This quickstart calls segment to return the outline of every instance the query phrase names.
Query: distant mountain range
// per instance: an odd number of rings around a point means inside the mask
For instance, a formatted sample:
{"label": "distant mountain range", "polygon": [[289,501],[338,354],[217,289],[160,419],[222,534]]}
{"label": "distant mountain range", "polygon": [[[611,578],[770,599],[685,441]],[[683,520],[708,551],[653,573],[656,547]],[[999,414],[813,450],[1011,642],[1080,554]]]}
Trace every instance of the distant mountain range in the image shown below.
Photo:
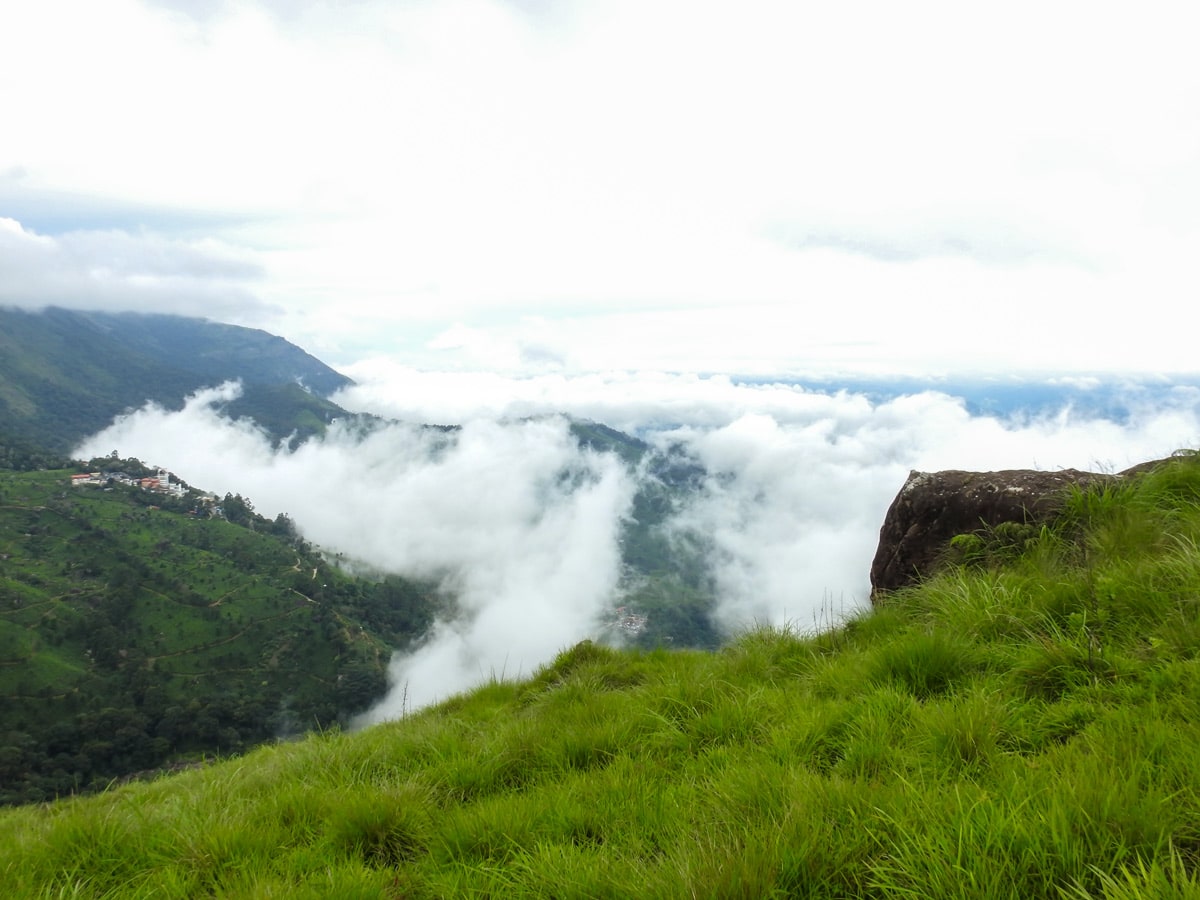
{"label": "distant mountain range", "polygon": [[243,395],[226,408],[231,418],[252,417],[277,439],[320,433],[333,418],[348,414],[326,398],[352,381],[293,344],[261,330],[178,316],[74,311],[51,307],[41,312],[0,308],[0,430],[8,436],[66,453],[83,438],[109,425],[116,415],[152,400],[168,408],[181,408],[184,398],[197,389],[236,379],[243,383]]}

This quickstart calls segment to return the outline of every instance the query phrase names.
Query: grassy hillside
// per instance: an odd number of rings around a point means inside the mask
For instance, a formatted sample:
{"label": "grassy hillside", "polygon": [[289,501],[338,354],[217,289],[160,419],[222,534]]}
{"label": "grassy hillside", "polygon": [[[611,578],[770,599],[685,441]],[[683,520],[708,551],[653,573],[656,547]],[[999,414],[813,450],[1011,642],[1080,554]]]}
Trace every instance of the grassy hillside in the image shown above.
{"label": "grassy hillside", "polygon": [[960,564],[819,637],[766,629],[743,636],[719,652],[614,651],[587,643],[572,647],[528,681],[492,684],[407,719],[352,735],[329,733],[92,798],[0,812],[0,877],[12,897],[830,897],[1115,898],[1200,896],[1200,459],[1184,457],[1129,485],[1073,496],[1060,523],[1037,532],[959,543]]}
{"label": "grassy hillside", "polygon": [[[433,617],[434,603],[426,591],[398,579],[366,581],[349,578],[296,539],[288,519],[264,520],[239,496],[224,500],[226,518],[210,518],[206,507],[195,515],[196,499],[164,497],[132,487],[70,487],[68,470],[0,471],[0,718],[0,802],[19,802],[60,795],[191,754],[233,752],[276,737],[334,725],[383,693],[390,650],[424,631]],[[121,461],[122,468],[136,475],[137,461]]]}

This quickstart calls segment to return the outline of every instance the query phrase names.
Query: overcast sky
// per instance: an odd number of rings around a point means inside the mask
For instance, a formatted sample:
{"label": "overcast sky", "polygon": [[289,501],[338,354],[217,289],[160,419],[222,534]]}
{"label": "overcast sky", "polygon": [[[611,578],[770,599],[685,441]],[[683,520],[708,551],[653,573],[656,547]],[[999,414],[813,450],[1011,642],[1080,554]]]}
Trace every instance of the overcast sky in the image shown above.
{"label": "overcast sky", "polygon": [[1200,67],[1194,63],[1200,6],[1178,3],[707,2],[703,0],[268,0],[43,0],[0,7],[0,303],[170,310],[268,328],[341,367],[382,355],[416,368],[533,374],[647,370],[745,373],[1200,372],[1192,328],[1200,274]]}

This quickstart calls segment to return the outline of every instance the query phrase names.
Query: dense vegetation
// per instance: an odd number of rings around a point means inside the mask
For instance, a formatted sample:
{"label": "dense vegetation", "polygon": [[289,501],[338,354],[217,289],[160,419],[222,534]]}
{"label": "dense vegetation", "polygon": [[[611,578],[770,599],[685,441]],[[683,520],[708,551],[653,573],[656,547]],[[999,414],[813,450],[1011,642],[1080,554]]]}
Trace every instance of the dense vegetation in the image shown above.
{"label": "dense vegetation", "polygon": [[616,651],[586,642],[570,649],[526,682],[498,681],[407,719],[349,736],[331,732],[108,794],[0,813],[0,878],[12,897],[346,897],[878,897],[1047,898],[1200,896],[1200,460],[1187,457],[1128,484],[1073,495],[1055,526],[957,542],[957,565],[818,636],[766,629],[741,636],[720,651]]}
{"label": "dense vegetation", "polygon": [[[114,778],[203,754],[232,753],[266,740],[335,725],[383,694],[389,654],[426,630],[439,603],[430,590],[394,577],[369,580],[350,578],[300,540],[286,515],[270,521],[256,514],[250,501],[234,494],[223,499],[219,516],[193,493],[178,498],[124,486],[70,487],[70,470],[0,471],[0,719],[0,802],[28,802],[106,784]],[[148,473],[137,460],[103,459],[91,465],[138,476]]]}
{"label": "dense vegetation", "polygon": [[235,379],[244,383],[244,397],[231,406],[230,415],[253,417],[278,440],[297,432],[301,438],[321,432],[330,420],[348,413],[323,398],[351,381],[285,340],[262,331],[195,319],[162,315],[119,314],[51,309],[38,313],[0,308],[0,419],[7,433],[18,439],[64,453],[87,436],[109,425],[115,416],[152,400],[168,408],[179,408],[188,393]]}

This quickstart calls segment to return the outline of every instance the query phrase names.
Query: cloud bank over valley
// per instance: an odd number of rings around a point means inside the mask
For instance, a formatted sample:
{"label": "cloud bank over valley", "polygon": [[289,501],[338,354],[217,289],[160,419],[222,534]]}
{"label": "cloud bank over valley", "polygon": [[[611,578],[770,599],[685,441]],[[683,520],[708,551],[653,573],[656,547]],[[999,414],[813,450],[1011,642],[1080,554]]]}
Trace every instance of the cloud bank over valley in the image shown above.
{"label": "cloud bank over valley", "polygon": [[703,479],[680,498],[661,527],[664,534],[700,539],[717,605],[712,618],[727,631],[762,623],[816,628],[867,603],[869,565],[886,508],[911,469],[1080,468],[1114,470],[1200,443],[1200,389],[1163,387],[1130,403],[1120,420],[1075,413],[1067,407],[1008,417],[971,414],[962,399],[933,390],[876,400],[854,392],[818,392],[787,384],[740,384],[723,377],[654,374],[534,379],[377,369],[337,399],[353,408],[399,419],[364,431],[356,422],[338,422],[325,436],[294,448],[276,447],[250,423],[229,421],[219,410],[238,390],[233,384],[198,393],[178,412],[150,406],[124,416],[78,449],[85,458],[116,450],[168,468],[203,489],[243,494],[265,515],[291,515],[305,538],[344,558],[382,571],[436,581],[456,602],[421,646],[392,662],[394,693],[373,715],[382,719],[469,687],[491,676],[523,676],[581,638],[596,636],[630,588],[622,568],[622,528],[634,514],[634,496],[652,475],[612,454],[581,446],[566,417],[604,422],[703,468]]}

